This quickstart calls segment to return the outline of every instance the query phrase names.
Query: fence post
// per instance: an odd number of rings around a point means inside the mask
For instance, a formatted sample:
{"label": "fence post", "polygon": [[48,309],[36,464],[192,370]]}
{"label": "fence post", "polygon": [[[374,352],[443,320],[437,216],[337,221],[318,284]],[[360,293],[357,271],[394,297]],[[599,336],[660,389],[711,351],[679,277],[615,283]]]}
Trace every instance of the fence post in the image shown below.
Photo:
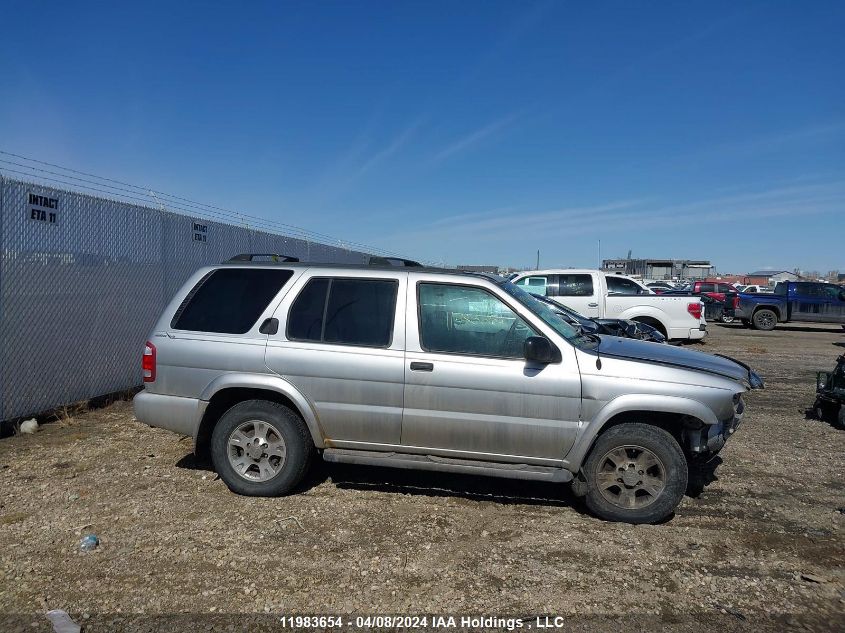
{"label": "fence post", "polygon": [[[0,174],[0,350],[4,350],[8,349],[5,338],[6,334],[3,299],[4,263],[6,256],[4,233],[5,199],[5,180],[2,174]],[[6,363],[0,361],[0,423],[5,419],[5,374],[4,370]]]}

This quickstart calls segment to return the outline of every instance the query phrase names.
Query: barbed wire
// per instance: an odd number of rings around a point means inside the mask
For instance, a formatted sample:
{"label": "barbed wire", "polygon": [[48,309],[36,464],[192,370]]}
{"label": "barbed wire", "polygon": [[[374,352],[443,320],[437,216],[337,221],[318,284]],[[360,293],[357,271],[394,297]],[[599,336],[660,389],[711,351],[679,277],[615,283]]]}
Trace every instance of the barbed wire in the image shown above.
{"label": "barbed wire", "polygon": [[119,201],[129,200],[161,209],[195,217],[201,216],[227,223],[258,229],[319,243],[390,257],[399,257],[394,251],[340,238],[306,228],[197,201],[158,190],[32,158],[0,149],[0,155],[16,159],[0,158],[0,171],[25,176],[32,179],[60,184],[73,189],[103,194]]}

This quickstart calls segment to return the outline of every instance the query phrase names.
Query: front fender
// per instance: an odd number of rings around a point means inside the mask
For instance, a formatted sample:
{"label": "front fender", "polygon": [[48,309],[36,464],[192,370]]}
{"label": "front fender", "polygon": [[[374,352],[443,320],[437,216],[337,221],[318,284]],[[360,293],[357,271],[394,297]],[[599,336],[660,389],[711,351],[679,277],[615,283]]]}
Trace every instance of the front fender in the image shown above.
{"label": "front fender", "polygon": [[237,373],[227,373],[217,378],[206,387],[201,396],[201,401],[210,401],[214,395],[225,389],[236,388],[256,389],[276,392],[291,400],[304,420],[308,429],[317,448],[324,448],[324,437],[315,408],[311,402],[292,384],[280,376],[265,374]]}
{"label": "front fender", "polygon": [[683,397],[642,394],[629,394],[620,396],[610,401],[598,411],[592,421],[582,423],[582,429],[577,439],[563,461],[563,466],[572,472],[577,473],[598,434],[608,421],[619,414],[629,412],[650,412],[671,413],[694,417],[709,425],[718,424],[718,419],[711,409],[699,401]]}

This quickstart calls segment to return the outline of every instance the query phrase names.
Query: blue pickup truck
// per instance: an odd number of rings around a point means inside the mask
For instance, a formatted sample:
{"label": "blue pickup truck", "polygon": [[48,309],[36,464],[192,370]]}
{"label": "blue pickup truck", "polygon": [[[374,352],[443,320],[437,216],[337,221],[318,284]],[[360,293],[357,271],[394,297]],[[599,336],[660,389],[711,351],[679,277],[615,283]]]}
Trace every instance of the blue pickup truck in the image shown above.
{"label": "blue pickup truck", "polygon": [[773,330],[778,323],[793,322],[813,322],[842,324],[845,328],[845,288],[834,284],[810,282],[782,282],[777,284],[773,294],[754,294],[740,293],[738,304],[735,310],[735,318],[741,320],[744,325],[760,330]]}

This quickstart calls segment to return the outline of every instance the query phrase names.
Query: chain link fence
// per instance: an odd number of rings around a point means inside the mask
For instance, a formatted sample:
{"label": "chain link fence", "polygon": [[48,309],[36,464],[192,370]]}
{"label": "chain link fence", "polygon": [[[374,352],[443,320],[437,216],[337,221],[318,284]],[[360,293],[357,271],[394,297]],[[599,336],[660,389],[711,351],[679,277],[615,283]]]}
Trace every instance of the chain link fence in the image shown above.
{"label": "chain link fence", "polygon": [[304,261],[340,263],[365,263],[368,253],[151,207],[7,177],[0,175],[0,384],[0,420],[7,420],[140,385],[140,358],[143,342],[169,299],[198,267],[227,260],[238,253],[278,253],[297,257]]}

